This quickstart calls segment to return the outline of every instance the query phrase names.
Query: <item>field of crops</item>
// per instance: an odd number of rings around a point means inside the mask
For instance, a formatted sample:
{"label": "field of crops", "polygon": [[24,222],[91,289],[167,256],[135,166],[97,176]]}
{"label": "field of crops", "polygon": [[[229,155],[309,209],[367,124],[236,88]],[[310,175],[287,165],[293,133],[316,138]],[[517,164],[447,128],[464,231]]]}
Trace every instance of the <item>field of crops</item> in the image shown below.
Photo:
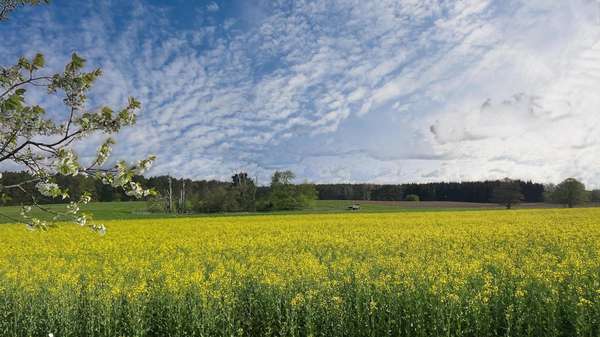
{"label": "field of crops", "polygon": [[29,232],[17,225],[0,225],[0,336],[141,336],[600,336],[600,209],[487,211],[296,215],[106,221],[109,233],[103,237],[67,225],[47,233]]}

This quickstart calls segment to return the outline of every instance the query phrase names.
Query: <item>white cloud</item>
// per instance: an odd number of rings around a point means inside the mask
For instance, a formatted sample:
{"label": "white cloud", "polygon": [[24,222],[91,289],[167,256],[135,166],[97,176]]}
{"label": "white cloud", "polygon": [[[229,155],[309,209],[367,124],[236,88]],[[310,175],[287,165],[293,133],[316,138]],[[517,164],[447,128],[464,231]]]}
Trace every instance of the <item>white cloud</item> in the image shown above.
{"label": "white cloud", "polygon": [[219,6],[216,2],[212,1],[206,7],[209,12],[215,12],[219,10],[220,8]]}
{"label": "white cloud", "polygon": [[[130,93],[141,99],[145,108],[136,127],[122,133],[116,155],[134,157],[151,152],[160,155],[153,172],[199,177],[228,177],[233,169],[243,167],[263,175],[273,168],[290,166],[306,178],[317,180],[388,181],[475,179],[508,176],[554,181],[573,174],[594,185],[600,176],[593,171],[600,164],[593,155],[600,143],[596,134],[598,97],[594,93],[600,82],[600,35],[593,1],[577,0],[562,2],[508,0],[370,1],[340,0],[325,2],[263,2],[250,11],[240,13],[219,23],[207,19],[200,27],[174,29],[176,19],[170,11],[134,1],[132,12],[116,19],[107,14],[117,12],[107,5],[61,8],[76,18],[63,23],[56,14],[58,9],[51,7],[27,24],[12,22],[1,28],[0,55],[3,64],[30,48],[46,53],[53,69],[59,69],[71,50],[77,50],[106,71],[91,103],[123,104]],[[210,13],[221,9],[215,1],[205,7]]]}

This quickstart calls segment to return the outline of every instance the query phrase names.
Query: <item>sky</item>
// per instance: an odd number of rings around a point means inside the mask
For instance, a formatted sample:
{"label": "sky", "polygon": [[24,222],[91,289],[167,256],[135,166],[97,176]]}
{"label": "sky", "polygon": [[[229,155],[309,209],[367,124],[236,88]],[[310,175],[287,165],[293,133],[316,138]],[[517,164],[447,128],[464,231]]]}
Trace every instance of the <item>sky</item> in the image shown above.
{"label": "sky", "polygon": [[[45,54],[48,71],[60,71],[74,50],[87,59],[89,68],[101,67],[104,73],[90,94],[89,109],[107,105],[117,108],[125,105],[128,95],[143,102],[136,126],[123,130],[116,138],[114,157],[135,160],[153,154],[159,156],[149,175],[167,174],[198,179],[227,179],[236,171],[245,170],[265,184],[274,170],[292,169],[300,181],[393,183],[493,179],[508,177],[555,183],[572,176],[600,188],[600,4],[595,0],[343,0],[309,1],[300,0],[180,1],[82,1],[52,0],[51,5],[21,9],[0,25],[0,65],[12,65],[20,55]],[[34,94],[29,101],[44,105],[51,116],[65,116],[58,99]],[[102,136],[98,136],[77,148],[82,158],[90,158]]]}

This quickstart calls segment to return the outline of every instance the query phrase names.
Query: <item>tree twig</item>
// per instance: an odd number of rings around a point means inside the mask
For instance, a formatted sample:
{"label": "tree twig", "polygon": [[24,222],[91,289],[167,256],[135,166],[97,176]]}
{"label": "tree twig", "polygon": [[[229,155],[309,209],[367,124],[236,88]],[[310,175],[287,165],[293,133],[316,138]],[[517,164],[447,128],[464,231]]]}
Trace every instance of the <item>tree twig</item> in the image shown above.
{"label": "tree twig", "polygon": [[19,87],[29,83],[33,84],[36,81],[45,79],[46,80],[50,80],[53,78],[46,76],[40,76],[42,77],[30,78],[27,80],[14,84],[1,94],[0,93],[0,98],[2,98],[6,95]]}

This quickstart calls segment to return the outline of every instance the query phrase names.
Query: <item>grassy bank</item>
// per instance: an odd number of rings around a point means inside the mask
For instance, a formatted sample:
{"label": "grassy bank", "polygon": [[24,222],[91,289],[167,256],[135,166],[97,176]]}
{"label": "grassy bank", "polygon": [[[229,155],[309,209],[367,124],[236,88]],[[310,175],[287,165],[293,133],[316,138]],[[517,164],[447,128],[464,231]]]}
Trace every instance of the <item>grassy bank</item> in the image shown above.
{"label": "grassy bank", "polygon": [[[120,202],[93,202],[82,207],[83,212],[91,212],[96,220],[114,220],[164,218],[185,217],[238,215],[261,214],[292,214],[315,213],[342,213],[351,212],[346,208],[354,202],[343,200],[316,200],[311,206],[303,210],[270,212],[223,214],[202,214],[198,213],[185,215],[177,214],[151,213],[147,211],[146,203],[142,201]],[[395,212],[402,211],[424,211],[472,210],[486,208],[498,208],[493,204],[426,202],[415,203],[405,202],[373,202],[357,201],[362,206],[359,212],[364,213]],[[13,218],[18,218],[21,210],[19,206],[0,207],[0,213]],[[48,219],[49,215],[39,210],[33,209],[32,214],[38,217]],[[64,209],[65,205],[45,205],[48,209],[55,210]],[[10,219],[0,216],[0,223],[11,223]]]}

